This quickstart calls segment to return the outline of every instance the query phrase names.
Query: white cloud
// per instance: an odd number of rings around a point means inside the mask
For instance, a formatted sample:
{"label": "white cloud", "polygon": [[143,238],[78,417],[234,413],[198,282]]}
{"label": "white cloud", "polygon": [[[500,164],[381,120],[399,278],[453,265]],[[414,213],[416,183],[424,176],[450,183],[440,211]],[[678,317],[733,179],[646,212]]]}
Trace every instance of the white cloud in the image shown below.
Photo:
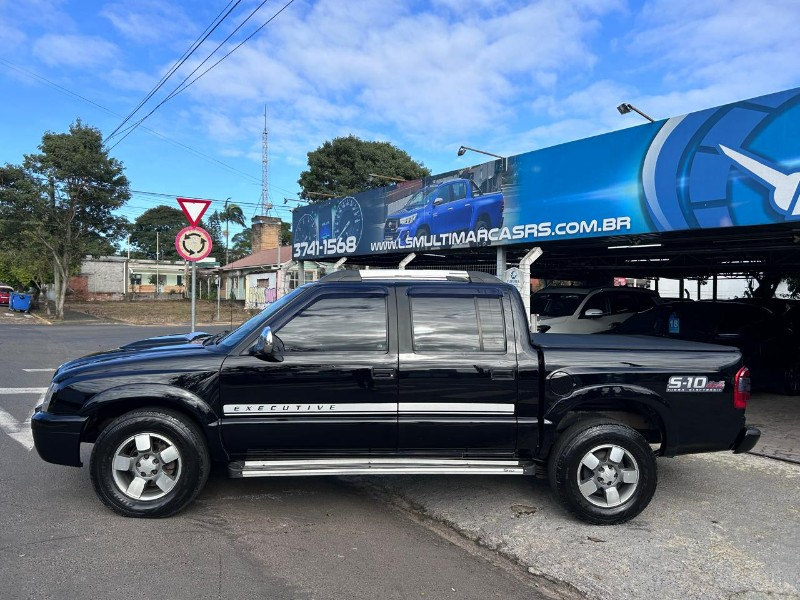
{"label": "white cloud", "polygon": [[62,32],[71,32],[75,30],[75,22],[63,7],[66,5],[66,0],[26,0],[22,2],[18,0],[0,0],[0,15],[3,15],[4,24],[13,23],[17,26],[26,28],[31,27],[58,30]]}
{"label": "white cloud", "polygon": [[323,0],[309,7],[288,12],[194,86],[193,98],[216,104],[228,110],[256,101],[285,105],[279,111],[282,118],[296,118],[324,139],[339,131],[395,129],[406,142],[437,145],[452,138],[502,129],[537,92],[553,89],[562,73],[590,72],[597,61],[588,41],[599,32],[601,15],[617,8],[617,2],[577,4],[546,0],[507,4],[484,3],[467,11],[447,2],[447,9],[413,13],[405,2],[350,2],[346,12],[339,1]]}
{"label": "white cloud", "polygon": [[115,3],[106,5],[100,12],[101,16],[109,20],[115,29],[125,37],[139,44],[162,43],[171,38],[178,37],[182,38],[194,33],[196,28],[180,7],[174,4],[153,0],[138,0],[134,3]]}
{"label": "white cloud", "polygon": [[66,66],[78,68],[86,68],[107,64],[117,57],[118,50],[115,45],[101,38],[88,36],[70,35],[46,34],[35,41],[33,48],[33,54],[48,66]]}
{"label": "white cloud", "polygon": [[749,0],[734,0],[697,2],[693,0],[655,0],[644,6],[637,25],[638,33],[630,38],[627,50],[632,54],[642,54],[649,62],[648,69],[660,73],[663,94],[654,94],[652,99],[668,114],[679,114],[779,90],[795,84],[800,76],[800,63],[797,59],[797,24],[800,20],[800,4],[794,0],[778,0],[756,3]]}
{"label": "white cloud", "polygon": [[0,25],[0,49],[4,54],[9,55],[26,42],[26,36],[24,32],[7,24]]}
{"label": "white cloud", "polygon": [[151,89],[156,82],[155,76],[141,71],[130,71],[116,68],[109,71],[106,76],[107,79],[116,89],[146,93]]}

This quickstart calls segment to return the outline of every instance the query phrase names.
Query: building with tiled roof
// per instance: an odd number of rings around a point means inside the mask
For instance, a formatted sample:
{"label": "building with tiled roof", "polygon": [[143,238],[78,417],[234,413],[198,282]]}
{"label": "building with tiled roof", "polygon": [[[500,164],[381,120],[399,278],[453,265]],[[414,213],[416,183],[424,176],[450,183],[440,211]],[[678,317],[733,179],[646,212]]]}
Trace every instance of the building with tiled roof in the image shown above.
{"label": "building with tiled roof", "polygon": [[[264,308],[299,285],[299,276],[298,265],[292,258],[292,247],[288,245],[278,246],[281,220],[273,217],[257,216],[253,219],[253,253],[219,268],[222,279],[221,297],[245,300],[245,308]],[[313,281],[322,276],[331,265],[305,260],[305,281]]]}

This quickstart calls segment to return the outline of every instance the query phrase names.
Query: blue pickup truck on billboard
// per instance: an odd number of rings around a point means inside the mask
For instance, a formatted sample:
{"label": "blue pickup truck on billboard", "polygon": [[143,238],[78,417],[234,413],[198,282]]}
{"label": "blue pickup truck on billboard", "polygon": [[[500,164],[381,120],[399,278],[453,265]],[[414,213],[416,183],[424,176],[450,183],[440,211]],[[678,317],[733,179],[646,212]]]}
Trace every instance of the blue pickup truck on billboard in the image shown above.
{"label": "blue pickup truck on billboard", "polygon": [[296,209],[293,218],[293,257],[299,260],[340,256],[419,251],[491,245],[544,243],[555,240],[745,226],[785,224],[800,219],[800,89],[793,89],[489,162],[476,166]]}
{"label": "blue pickup truck on billboard", "polygon": [[435,185],[426,186],[414,193],[402,209],[386,218],[384,232],[384,239],[391,240],[425,237],[436,234],[485,230],[501,227],[503,220],[504,201],[502,192],[484,193],[472,180],[462,179],[455,179]]}

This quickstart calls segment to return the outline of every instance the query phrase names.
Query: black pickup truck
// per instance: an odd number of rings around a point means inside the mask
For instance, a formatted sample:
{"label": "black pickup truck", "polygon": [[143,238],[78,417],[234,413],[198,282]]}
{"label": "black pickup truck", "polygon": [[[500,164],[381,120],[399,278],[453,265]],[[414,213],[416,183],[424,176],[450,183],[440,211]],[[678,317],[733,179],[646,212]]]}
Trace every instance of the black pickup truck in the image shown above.
{"label": "black pickup truck", "polygon": [[174,514],[193,500],[205,484],[212,462],[226,464],[231,477],[363,474],[491,474],[548,476],[556,496],[579,518],[597,524],[623,523],[646,508],[656,489],[656,456],[727,450],[739,453],[753,448],[760,431],[745,425],[745,409],[749,396],[749,375],[736,348],[642,337],[543,334],[532,336],[519,293],[493,276],[473,272],[340,270],[291,292],[229,334],[181,339],[167,337],[86,357],[61,365],[31,423],[37,451],[45,461],[81,467],[80,442],[94,443],[90,465],[92,484],[103,503],[125,516],[160,517]]}

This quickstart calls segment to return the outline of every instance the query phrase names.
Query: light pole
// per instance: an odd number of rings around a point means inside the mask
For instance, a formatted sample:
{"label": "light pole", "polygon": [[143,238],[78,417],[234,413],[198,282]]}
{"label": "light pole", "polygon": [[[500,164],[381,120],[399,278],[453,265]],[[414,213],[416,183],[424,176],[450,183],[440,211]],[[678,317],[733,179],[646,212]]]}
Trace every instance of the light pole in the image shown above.
{"label": "light pole", "polygon": [[637,108],[633,105],[629,103],[621,103],[617,108],[617,109],[621,115],[629,113],[632,111],[637,113],[646,119],[651,122],[655,122],[655,120]]}
{"label": "light pole", "polygon": [[225,231],[226,238],[225,249],[226,252],[225,257],[226,257],[225,261],[226,267],[229,261],[228,258],[228,247],[229,225],[229,219],[227,213],[228,202],[232,198],[228,197],[224,203],[224,207],[223,214],[225,217],[226,228]]}
{"label": "light pole", "polygon": [[457,151],[458,156],[463,156],[467,151],[471,151],[494,157],[503,160],[503,171],[506,171],[507,165],[507,158],[503,156],[485,151],[471,147],[463,145],[459,147],[458,152]]}

